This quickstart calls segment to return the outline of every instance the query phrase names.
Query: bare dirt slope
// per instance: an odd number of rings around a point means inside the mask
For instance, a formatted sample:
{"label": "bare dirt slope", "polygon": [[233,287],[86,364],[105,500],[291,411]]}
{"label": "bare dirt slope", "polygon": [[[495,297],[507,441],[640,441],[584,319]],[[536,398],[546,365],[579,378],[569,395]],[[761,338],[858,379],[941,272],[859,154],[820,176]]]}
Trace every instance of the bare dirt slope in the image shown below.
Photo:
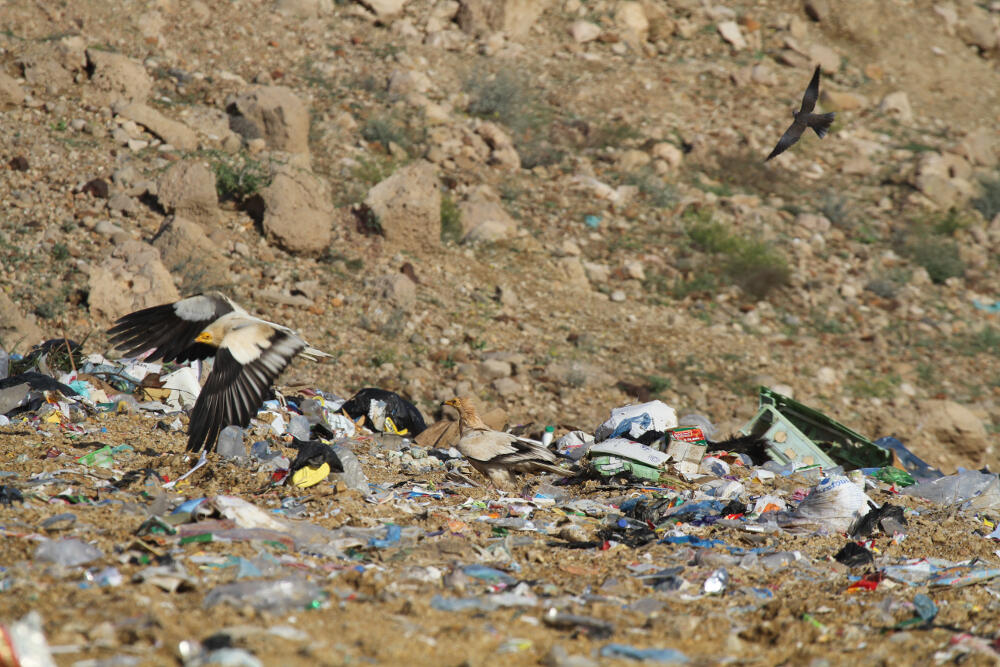
{"label": "bare dirt slope", "polygon": [[[252,311],[293,327],[336,358],[320,366],[296,362],[281,381],[348,395],[367,385],[400,391],[433,417],[446,397],[468,393],[505,410],[511,422],[592,430],[615,405],[652,398],[707,416],[725,433],[739,429],[756,410],[758,385],[776,386],[868,436],[895,435],[942,470],[996,465],[995,432],[1000,419],[997,314],[1000,219],[997,12],[973,3],[889,2],[537,2],[339,0],[99,2],[0,3],[0,278],[3,345],[21,352],[41,338],[83,339],[86,352],[109,353],[104,330],[142,298],[219,286]],[[264,661],[343,662],[359,659],[486,664],[503,641],[524,636],[533,644],[502,659],[535,663],[553,644],[554,631],[507,610],[468,617],[428,609],[428,595],[379,596],[406,564],[403,550],[385,573],[372,568],[342,588],[364,597],[296,618],[309,642],[251,645]],[[616,642],[649,644],[647,632],[707,662],[728,656],[766,663],[837,657],[808,643],[824,637],[859,659],[894,659],[904,647],[928,659],[951,636],[942,629],[900,641],[869,636],[892,612],[854,604],[841,580],[785,588],[781,603],[732,622],[712,600],[670,605],[659,616],[619,618]],[[78,590],[60,601],[46,599],[44,578],[9,605],[12,617],[39,605],[55,643],[74,644],[73,630],[88,607],[113,623],[140,606],[150,611],[133,630],[115,629],[116,645],[142,639],[162,664],[174,661],[176,642],[222,625],[193,594],[134,596],[132,587]],[[536,577],[581,594],[642,556],[633,553],[550,555],[543,541],[514,554]],[[829,137],[806,136],[777,160],[761,163],[786,127],[815,63],[823,63],[821,110],[839,111]],[[953,558],[989,555],[988,543],[957,522],[952,537],[910,537],[907,554]],[[434,174],[430,193],[407,181],[414,212],[400,214],[369,191],[402,170],[426,162]],[[34,475],[50,442],[22,428],[4,433],[3,469]],[[948,622],[967,629],[996,610],[981,588],[949,592]],[[282,112],[255,126],[235,114],[236,102],[260,86],[281,86]],[[170,215],[194,219],[183,260],[169,255],[157,235]],[[398,517],[393,510],[339,497],[324,502],[371,524]],[[786,622],[817,606],[830,609],[833,631],[785,631]],[[263,479],[197,480],[201,494],[258,489]],[[136,517],[113,517],[101,541],[107,554],[135,529]],[[207,167],[170,198],[167,173],[189,163]],[[154,246],[169,280],[127,262]],[[0,550],[4,567],[30,557],[29,546],[8,538]],[[834,549],[833,540],[788,540],[817,559]],[[123,444],[131,425],[121,416],[101,442]],[[304,176],[306,185],[267,190],[283,171]],[[177,475],[187,465],[149,453],[149,464]],[[149,447],[179,453],[184,437],[169,433]],[[32,527],[40,518],[16,505],[3,513]],[[442,527],[430,508],[415,523],[430,533]],[[204,188],[218,192],[207,210],[191,203]],[[692,640],[691,618],[719,631]],[[231,623],[270,624],[244,609]],[[426,563],[465,562],[472,557],[435,554]],[[598,606],[596,616],[619,617],[621,604]],[[653,561],[675,558],[671,547],[656,545]],[[392,470],[370,473],[381,482],[399,481]]]}

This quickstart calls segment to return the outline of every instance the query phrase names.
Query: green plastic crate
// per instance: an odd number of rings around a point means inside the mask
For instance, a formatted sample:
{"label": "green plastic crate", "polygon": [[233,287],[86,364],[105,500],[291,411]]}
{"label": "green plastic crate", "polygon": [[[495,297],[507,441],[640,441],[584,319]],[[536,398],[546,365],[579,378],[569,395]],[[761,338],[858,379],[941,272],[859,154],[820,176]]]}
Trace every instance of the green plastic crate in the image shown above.
{"label": "green plastic crate", "polygon": [[805,464],[817,464],[824,468],[831,468],[842,464],[846,470],[865,467],[881,467],[893,464],[891,451],[876,445],[868,439],[821,413],[790,398],[772,391],[764,386],[759,388],[759,410],[741,430],[744,435],[753,435],[767,439],[767,452],[771,459],[782,464],[797,460]]}

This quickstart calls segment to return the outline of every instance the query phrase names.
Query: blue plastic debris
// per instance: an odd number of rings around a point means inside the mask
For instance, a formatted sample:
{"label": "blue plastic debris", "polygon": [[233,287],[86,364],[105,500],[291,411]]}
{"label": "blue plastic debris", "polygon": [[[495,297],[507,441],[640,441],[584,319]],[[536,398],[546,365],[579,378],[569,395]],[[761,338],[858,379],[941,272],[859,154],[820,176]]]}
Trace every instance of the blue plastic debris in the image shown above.
{"label": "blue plastic debris", "polygon": [[517,579],[500,570],[486,566],[477,564],[463,566],[462,572],[466,575],[475,579],[492,583],[498,583],[508,585],[513,585],[517,583]]}
{"label": "blue plastic debris", "polygon": [[940,471],[932,467],[914,454],[898,439],[889,435],[875,440],[874,444],[893,452],[905,470],[919,482],[934,480],[944,476]]}
{"label": "blue plastic debris", "polygon": [[591,214],[584,217],[584,222],[587,227],[592,229],[596,229],[599,227],[601,220],[601,216]]}
{"label": "blue plastic debris", "polygon": [[394,524],[388,524],[386,527],[386,536],[383,538],[372,538],[369,542],[369,546],[381,549],[387,548],[399,543],[401,536],[401,526]]}
{"label": "blue plastic debris", "polygon": [[728,546],[722,540],[712,539],[705,540],[693,535],[681,535],[679,536],[669,535],[660,540],[660,543],[681,544],[702,548],[709,548],[717,546]]}
{"label": "blue plastic debris", "polygon": [[612,643],[601,648],[599,653],[601,657],[616,658],[626,658],[643,662],[654,662],[664,664],[681,664],[690,662],[689,658],[683,653],[675,649],[669,648],[658,649],[654,648],[642,649],[622,644]]}
{"label": "blue plastic debris", "polygon": [[934,620],[938,612],[938,608],[931,598],[921,592],[913,598],[913,603],[920,618],[924,621],[929,623]]}
{"label": "blue plastic debris", "polygon": [[207,500],[207,499],[203,497],[201,498],[196,498],[185,501],[174,510],[171,514],[187,513],[193,513],[197,507]]}

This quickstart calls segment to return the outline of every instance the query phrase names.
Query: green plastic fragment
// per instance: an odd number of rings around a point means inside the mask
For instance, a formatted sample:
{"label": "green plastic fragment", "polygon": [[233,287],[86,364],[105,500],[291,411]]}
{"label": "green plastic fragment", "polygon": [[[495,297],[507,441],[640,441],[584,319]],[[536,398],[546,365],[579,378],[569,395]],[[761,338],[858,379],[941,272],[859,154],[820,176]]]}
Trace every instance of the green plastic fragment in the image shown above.
{"label": "green plastic fragment", "polygon": [[77,462],[90,467],[97,467],[108,468],[112,467],[114,462],[112,450],[110,446],[105,446],[89,453],[76,459]]}
{"label": "green plastic fragment", "polygon": [[886,483],[904,487],[915,484],[915,480],[907,471],[891,466],[886,466],[878,470],[874,475],[875,478]]}

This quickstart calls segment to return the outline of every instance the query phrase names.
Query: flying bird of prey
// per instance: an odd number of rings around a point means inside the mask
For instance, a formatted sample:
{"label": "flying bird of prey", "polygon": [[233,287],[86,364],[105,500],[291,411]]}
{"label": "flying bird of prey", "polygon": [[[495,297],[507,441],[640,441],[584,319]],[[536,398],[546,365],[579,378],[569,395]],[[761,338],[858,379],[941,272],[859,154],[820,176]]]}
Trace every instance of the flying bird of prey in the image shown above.
{"label": "flying bird of prey", "polygon": [[538,444],[519,438],[512,434],[493,430],[482,421],[469,399],[456,397],[442,403],[458,409],[460,438],[455,446],[469,461],[474,468],[490,480],[493,485],[499,487],[508,485],[513,481],[511,473],[536,473],[547,472],[565,476],[573,474],[553,463],[558,459],[552,451]]}
{"label": "flying bird of prey", "polygon": [[768,161],[783,152],[797,142],[805,130],[811,127],[821,139],[825,137],[835,117],[835,113],[816,114],[812,113],[818,99],[821,68],[818,64],[803,97],[801,107],[798,111],[793,111],[794,121],[782,136],[775,147],[764,161]]}
{"label": "flying bird of prey", "polygon": [[187,449],[191,451],[212,450],[220,431],[229,424],[246,427],[257,412],[273,382],[297,354],[311,360],[331,356],[311,347],[291,329],[253,316],[220,292],[206,292],[173,303],[146,308],[121,317],[108,332],[112,342],[131,357],[152,349],[148,359],[178,362],[205,359],[214,355],[214,364],[207,380],[192,409],[189,426]]}

